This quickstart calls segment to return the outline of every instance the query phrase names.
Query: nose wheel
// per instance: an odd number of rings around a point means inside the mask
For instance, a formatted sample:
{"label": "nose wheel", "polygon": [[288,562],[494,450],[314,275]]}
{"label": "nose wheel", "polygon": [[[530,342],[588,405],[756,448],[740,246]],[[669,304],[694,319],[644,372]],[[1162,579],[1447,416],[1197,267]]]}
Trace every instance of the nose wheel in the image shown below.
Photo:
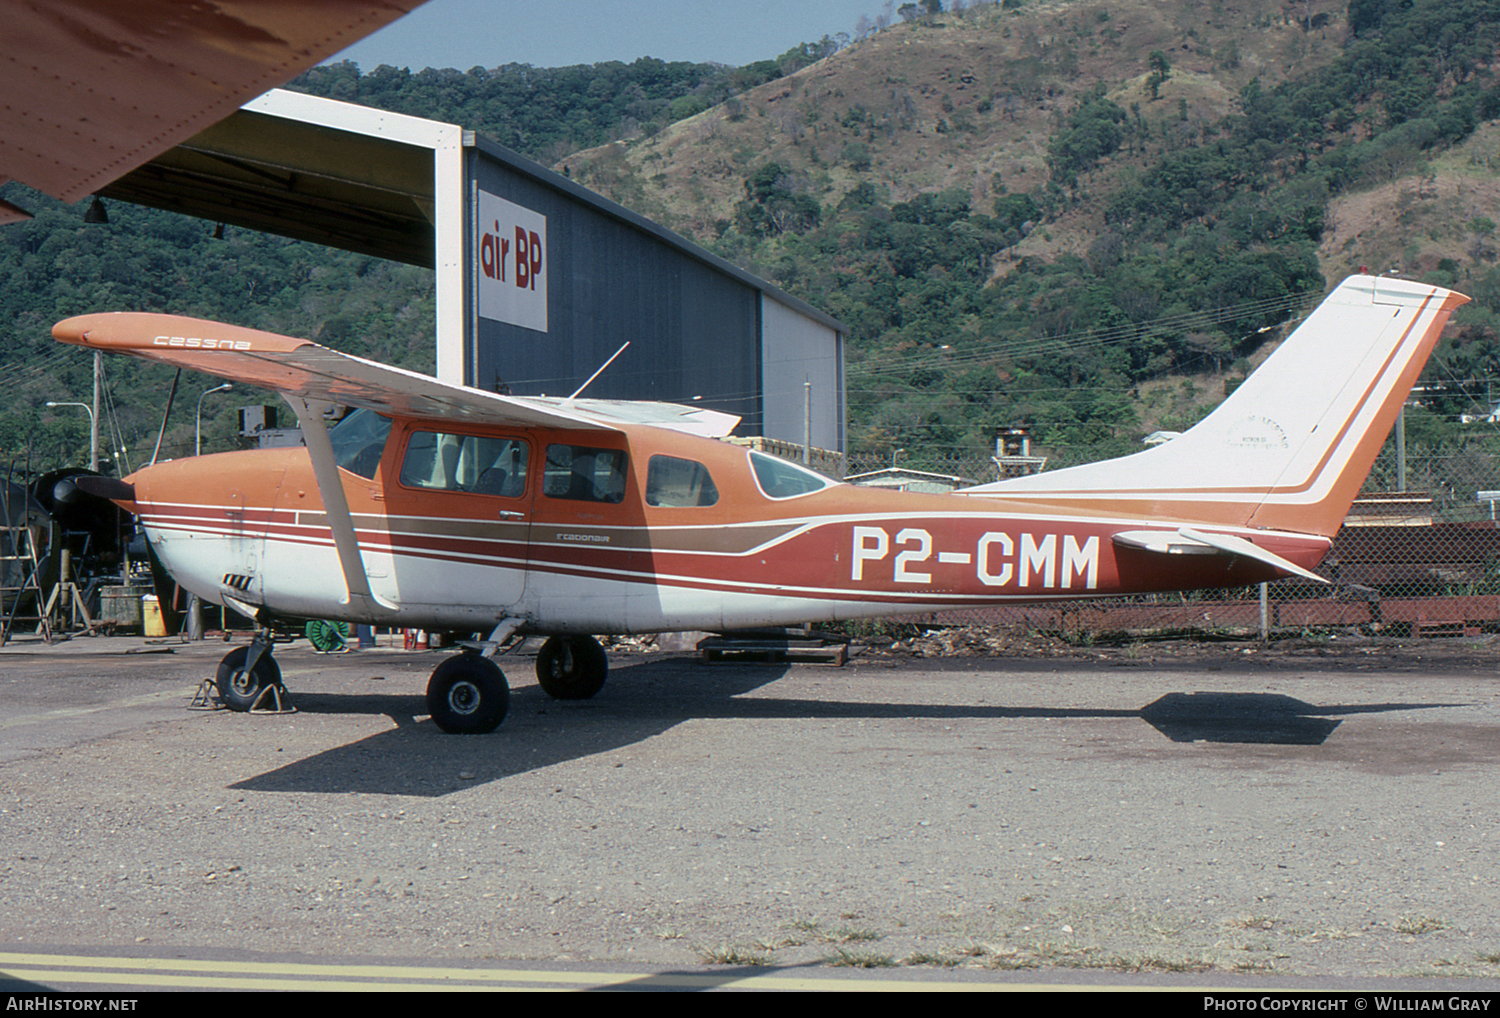
{"label": "nose wheel", "polygon": [[536,670],[539,683],[544,692],[556,699],[572,700],[592,698],[603,688],[608,672],[608,661],[604,650],[596,639],[586,636],[552,636],[544,644],[536,657]]}
{"label": "nose wheel", "polygon": [[214,681],[218,701],[232,711],[260,713],[290,713],[293,709],[288,702],[279,666],[271,656],[271,640],[267,635],[257,634],[249,645],[232,650],[220,661]]}

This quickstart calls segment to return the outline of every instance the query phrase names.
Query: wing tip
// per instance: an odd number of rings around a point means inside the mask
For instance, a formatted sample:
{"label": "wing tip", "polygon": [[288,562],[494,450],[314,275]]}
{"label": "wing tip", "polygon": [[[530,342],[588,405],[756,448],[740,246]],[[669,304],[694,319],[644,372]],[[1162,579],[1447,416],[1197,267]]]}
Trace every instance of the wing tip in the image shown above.
{"label": "wing tip", "polygon": [[72,317],[58,322],[52,327],[52,336],[56,341],[77,345],[87,345],[87,336],[92,321],[97,316],[88,315]]}

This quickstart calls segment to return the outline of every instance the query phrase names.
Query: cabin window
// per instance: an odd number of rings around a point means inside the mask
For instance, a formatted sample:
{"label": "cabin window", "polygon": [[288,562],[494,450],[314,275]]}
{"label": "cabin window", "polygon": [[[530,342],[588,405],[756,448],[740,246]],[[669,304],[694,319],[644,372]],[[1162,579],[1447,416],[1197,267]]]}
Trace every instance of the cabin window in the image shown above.
{"label": "cabin window", "polygon": [[706,467],[699,462],[661,455],[653,455],[649,461],[645,499],[648,505],[666,507],[686,507],[713,506],[718,500],[718,492]]}
{"label": "cabin window", "polygon": [[335,424],[328,433],[337,466],[368,479],[375,477],[392,424],[391,419],[368,409],[361,408],[354,411]]}
{"label": "cabin window", "polygon": [[556,444],[547,447],[543,493],[552,498],[617,504],[623,500],[627,460],[625,451]]}
{"label": "cabin window", "polygon": [[820,490],[838,482],[821,474],[778,457],[752,451],[749,455],[757,482],[764,494],[773,499],[788,498]]}
{"label": "cabin window", "polygon": [[524,495],[528,457],[528,445],[523,440],[503,437],[486,437],[413,430],[408,442],[400,474],[401,483],[409,487],[431,490],[457,491],[513,498]]}

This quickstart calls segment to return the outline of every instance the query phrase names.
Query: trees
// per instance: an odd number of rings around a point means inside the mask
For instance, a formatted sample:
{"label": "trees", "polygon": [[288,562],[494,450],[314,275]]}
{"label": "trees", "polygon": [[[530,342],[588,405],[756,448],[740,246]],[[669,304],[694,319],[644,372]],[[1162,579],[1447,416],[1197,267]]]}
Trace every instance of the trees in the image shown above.
{"label": "trees", "polygon": [[[1068,440],[1076,458],[1121,441],[1135,419],[1132,385],[1171,372],[1218,366],[1249,351],[1301,293],[1322,289],[1315,253],[1330,193],[1368,181],[1389,179],[1500,114],[1500,86],[1484,76],[1500,8],[1479,0],[1356,0],[1350,12],[1358,34],[1342,55],[1317,72],[1270,89],[1253,80],[1208,142],[1196,131],[1129,176],[1112,179],[1102,229],[1083,257],[996,261],[1057,208],[1063,192],[1130,144],[1135,156],[1155,128],[1132,102],[1129,115],[1099,88],[1084,92],[1056,122],[1047,149],[1052,187],[1029,194],[1004,193],[976,209],[969,189],[936,190],[892,201],[902,182],[869,179],[880,163],[868,113],[857,105],[838,121],[848,134],[838,161],[864,178],[825,209],[817,184],[780,154],[745,176],[739,201],[708,244],[848,324],[850,434],[903,446],[940,440],[982,446],[994,424],[1033,423],[1039,440]],[[0,441],[33,428],[39,399],[87,382],[65,359],[48,359],[50,322],[78,311],[141,308],[222,318],[326,341],[344,349],[419,369],[430,356],[430,273],[231,230],[228,241],[213,242],[208,224],[121,207],[120,228],[106,247],[79,224],[81,212],[8,187],[0,192],[39,215],[0,234],[0,368],[10,369],[9,414],[0,424]],[[546,70],[525,66],[413,72],[384,66],[364,74],[348,63],[312,69],[301,81],[312,92],[471,125],[526,153],[548,158],[704,110],[720,99],[828,55],[842,41],[828,37],[737,69],[651,60]],[[1494,224],[1473,212],[1472,264],[1439,266],[1437,273],[1468,273],[1477,299],[1460,313],[1464,339],[1440,350],[1458,370],[1493,374],[1493,342],[1500,319],[1500,274],[1492,273]],[[117,371],[144,393],[133,426],[153,436],[159,409],[147,407],[157,380],[129,361]],[[53,446],[77,441],[77,422],[43,422]],[[1159,51],[1146,64],[1158,91],[1173,69]],[[996,103],[1017,101],[1024,89],[1009,81]],[[925,17],[929,4],[914,4],[904,16]],[[611,169],[635,173],[621,154]]]}
{"label": "trees", "polygon": [[1106,97],[1102,83],[1083,97],[1068,115],[1061,129],[1053,136],[1048,149],[1048,161],[1053,180],[1063,186],[1075,186],[1079,174],[1088,171],[1101,159],[1119,150],[1123,135],[1120,125],[1126,118],[1125,111]]}
{"label": "trees", "polygon": [[821,206],[794,177],[786,173],[779,164],[773,162],[761,166],[747,177],[744,184],[746,198],[737,204],[735,210],[735,224],[741,233],[761,237],[791,232],[801,233],[818,225],[822,214]]}
{"label": "trees", "polygon": [[1147,93],[1153,102],[1159,97],[1160,86],[1170,78],[1170,65],[1164,53],[1158,50],[1151,53],[1148,60],[1149,73],[1145,85]]}

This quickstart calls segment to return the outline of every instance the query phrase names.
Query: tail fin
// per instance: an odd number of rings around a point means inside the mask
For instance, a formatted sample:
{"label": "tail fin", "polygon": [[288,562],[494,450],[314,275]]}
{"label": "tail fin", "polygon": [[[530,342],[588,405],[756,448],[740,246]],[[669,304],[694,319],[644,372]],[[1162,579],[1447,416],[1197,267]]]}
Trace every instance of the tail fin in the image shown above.
{"label": "tail fin", "polygon": [[1163,445],[1130,456],[963,489],[966,495],[1011,495],[1065,509],[1157,516],[1167,520],[1295,531],[1331,537],[1338,529],[1452,311],[1469,298],[1438,287],[1383,277],[1353,276],[1345,280],[1224,403],[1191,430]]}

